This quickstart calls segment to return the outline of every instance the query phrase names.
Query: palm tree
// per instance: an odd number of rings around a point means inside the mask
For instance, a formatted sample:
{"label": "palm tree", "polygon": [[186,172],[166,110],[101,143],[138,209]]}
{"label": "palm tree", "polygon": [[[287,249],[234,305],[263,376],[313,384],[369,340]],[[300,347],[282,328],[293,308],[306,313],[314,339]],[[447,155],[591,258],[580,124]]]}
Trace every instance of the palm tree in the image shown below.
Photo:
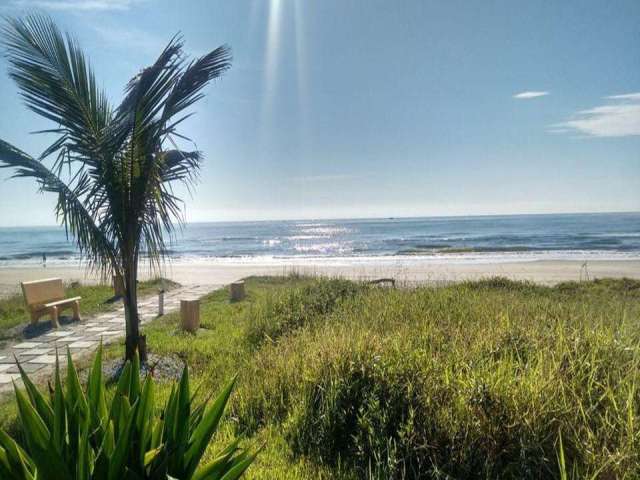
{"label": "palm tree", "polygon": [[[185,59],[181,37],[175,36],[152,65],[144,69],[126,84],[124,99],[116,109],[111,106],[105,94],[98,86],[92,69],[75,39],[68,34],[63,35],[48,16],[31,15],[21,19],[8,19],[1,30],[9,64],[9,75],[17,84],[27,107],[55,124],[54,128],[39,133],[55,134],[55,140],[37,159],[0,139],[0,167],[15,168],[14,177],[33,177],[42,191],[57,194],[56,215],[69,236],[73,238],[88,266],[104,276],[113,274],[122,276],[125,288],[126,358],[131,359],[137,350],[143,359],[146,355],[145,338],[141,336],[137,302],[137,285],[139,259],[146,257],[154,270],[159,271],[165,259],[165,235],[171,235],[184,219],[181,213],[182,200],[173,192],[172,183],[182,182],[191,188],[203,157],[200,151],[182,151],[177,146],[173,137],[187,139],[176,130],[190,114],[187,109],[203,97],[202,89],[231,66],[230,49],[222,46],[193,61]],[[43,162],[51,157],[51,167]]]}

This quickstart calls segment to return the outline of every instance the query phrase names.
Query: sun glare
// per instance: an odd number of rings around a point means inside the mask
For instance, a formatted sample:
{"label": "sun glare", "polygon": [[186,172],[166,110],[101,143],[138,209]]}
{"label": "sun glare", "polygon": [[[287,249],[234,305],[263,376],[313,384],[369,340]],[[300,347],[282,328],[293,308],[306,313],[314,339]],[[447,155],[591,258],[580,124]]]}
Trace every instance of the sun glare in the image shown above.
{"label": "sun glare", "polygon": [[277,84],[277,77],[278,57],[280,48],[281,36],[282,10],[282,0],[270,0],[269,5],[266,48],[265,81],[265,90],[263,116],[269,116],[271,112]]}
{"label": "sun glare", "polygon": [[[293,40],[292,44],[295,49],[294,68],[296,79],[298,118],[299,129],[298,138],[300,145],[306,145],[309,137],[308,114],[308,86],[306,73],[307,61],[305,48],[304,15],[304,0],[296,0],[286,3],[282,0],[269,0],[268,5],[266,31],[264,75],[264,92],[261,108],[261,140],[266,143],[269,128],[273,123],[274,107],[278,93],[278,86],[284,62],[282,56],[285,51],[285,37],[292,36]],[[293,21],[293,25],[286,24]]]}

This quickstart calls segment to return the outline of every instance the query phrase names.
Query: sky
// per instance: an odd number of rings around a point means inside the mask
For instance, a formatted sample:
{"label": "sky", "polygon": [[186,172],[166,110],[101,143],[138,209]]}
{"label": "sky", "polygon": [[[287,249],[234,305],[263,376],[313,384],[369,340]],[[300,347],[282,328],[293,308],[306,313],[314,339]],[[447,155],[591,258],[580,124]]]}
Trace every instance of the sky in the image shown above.
{"label": "sky", "polygon": [[[379,217],[614,211],[640,211],[640,1],[491,1],[277,0],[191,1],[155,0],[0,0],[1,15],[19,16],[33,10],[48,13],[64,29],[73,32],[90,58],[100,83],[116,105],[128,80],[156,57],[174,34],[181,31],[188,53],[199,56],[226,42],[234,54],[232,69],[206,89],[207,97],[195,106],[196,115],[184,124],[183,131],[206,156],[199,182],[191,194],[179,188],[186,201],[185,217],[190,221]],[[36,157],[53,139],[28,133],[53,126],[25,108],[7,74],[7,62],[0,58],[0,137]],[[8,171],[0,169],[0,225],[54,225],[54,196],[37,194],[33,181],[9,179]]]}

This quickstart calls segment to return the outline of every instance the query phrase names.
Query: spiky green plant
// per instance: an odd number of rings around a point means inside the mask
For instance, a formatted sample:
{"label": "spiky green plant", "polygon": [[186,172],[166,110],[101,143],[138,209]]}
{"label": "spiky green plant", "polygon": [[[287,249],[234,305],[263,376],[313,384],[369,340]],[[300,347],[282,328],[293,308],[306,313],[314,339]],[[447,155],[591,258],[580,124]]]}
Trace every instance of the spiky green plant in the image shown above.
{"label": "spiky green plant", "polygon": [[[152,266],[159,267],[165,250],[164,233],[173,231],[174,222],[182,222],[181,201],[171,189],[175,181],[191,185],[202,161],[202,152],[178,150],[174,137],[186,138],[176,130],[190,114],[188,109],[203,97],[202,89],[230,67],[231,58],[229,48],[222,46],[191,62],[186,60],[181,39],[174,36],[152,66],[144,69],[127,84],[123,101],[115,109],[98,85],[92,69],[76,40],[60,31],[48,16],[32,15],[21,19],[8,19],[2,29],[3,42],[10,68],[9,74],[16,83],[27,107],[53,123],[53,128],[42,133],[52,134],[57,138],[37,159],[0,139],[0,167],[14,168],[16,177],[30,177],[35,179],[41,191],[57,194],[56,214],[90,265],[106,275],[112,273],[123,277],[125,286],[126,358],[131,360],[137,349],[144,360],[145,344],[140,335],[137,302],[138,259],[146,254]],[[44,163],[50,158],[54,159],[50,167]]]}
{"label": "spiky green plant", "polygon": [[140,378],[140,365],[136,355],[133,362],[127,361],[118,380],[113,398],[109,403],[102,372],[102,349],[99,348],[89,373],[86,392],[82,387],[71,357],[67,351],[66,383],[63,388],[58,361],[48,398],[39,391],[20,366],[20,371],[25,390],[15,388],[19,424],[23,441],[19,442],[0,429],[0,478],[8,480],[107,480],[124,479],[229,480],[239,478],[254,460],[255,455],[239,448],[237,439],[225,448],[208,464],[199,466],[208,444],[216,431],[233,388],[235,379],[228,384],[210,405],[206,402],[196,405],[190,392],[188,371],[186,367],[178,384],[172,388],[166,405],[157,413],[155,402],[154,381],[149,374],[143,383]]}

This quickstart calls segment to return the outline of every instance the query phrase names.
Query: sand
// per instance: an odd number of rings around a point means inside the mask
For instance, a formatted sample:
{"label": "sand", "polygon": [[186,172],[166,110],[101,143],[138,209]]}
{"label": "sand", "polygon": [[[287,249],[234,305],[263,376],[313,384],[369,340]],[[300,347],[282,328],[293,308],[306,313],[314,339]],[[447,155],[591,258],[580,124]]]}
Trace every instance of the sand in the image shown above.
{"label": "sand", "polygon": [[[339,276],[354,279],[370,279],[390,277],[402,282],[413,283],[435,283],[456,281],[494,276],[502,276],[517,280],[527,280],[545,284],[553,284],[563,281],[585,279],[585,273],[582,261],[564,260],[548,260],[517,262],[475,263],[455,261],[449,262],[443,261],[435,262],[429,259],[389,257],[364,261],[342,259],[272,263],[217,262],[190,264],[175,264],[166,268],[165,276],[183,284],[196,284],[218,286],[252,275],[281,275],[293,272],[318,275]],[[19,281],[58,277],[68,281],[80,281],[86,283],[96,283],[100,279],[80,267],[59,266],[31,267],[7,267],[0,269],[0,297],[19,292]],[[640,279],[640,260],[598,260],[588,262],[587,271],[589,278],[616,277],[626,277]]]}

